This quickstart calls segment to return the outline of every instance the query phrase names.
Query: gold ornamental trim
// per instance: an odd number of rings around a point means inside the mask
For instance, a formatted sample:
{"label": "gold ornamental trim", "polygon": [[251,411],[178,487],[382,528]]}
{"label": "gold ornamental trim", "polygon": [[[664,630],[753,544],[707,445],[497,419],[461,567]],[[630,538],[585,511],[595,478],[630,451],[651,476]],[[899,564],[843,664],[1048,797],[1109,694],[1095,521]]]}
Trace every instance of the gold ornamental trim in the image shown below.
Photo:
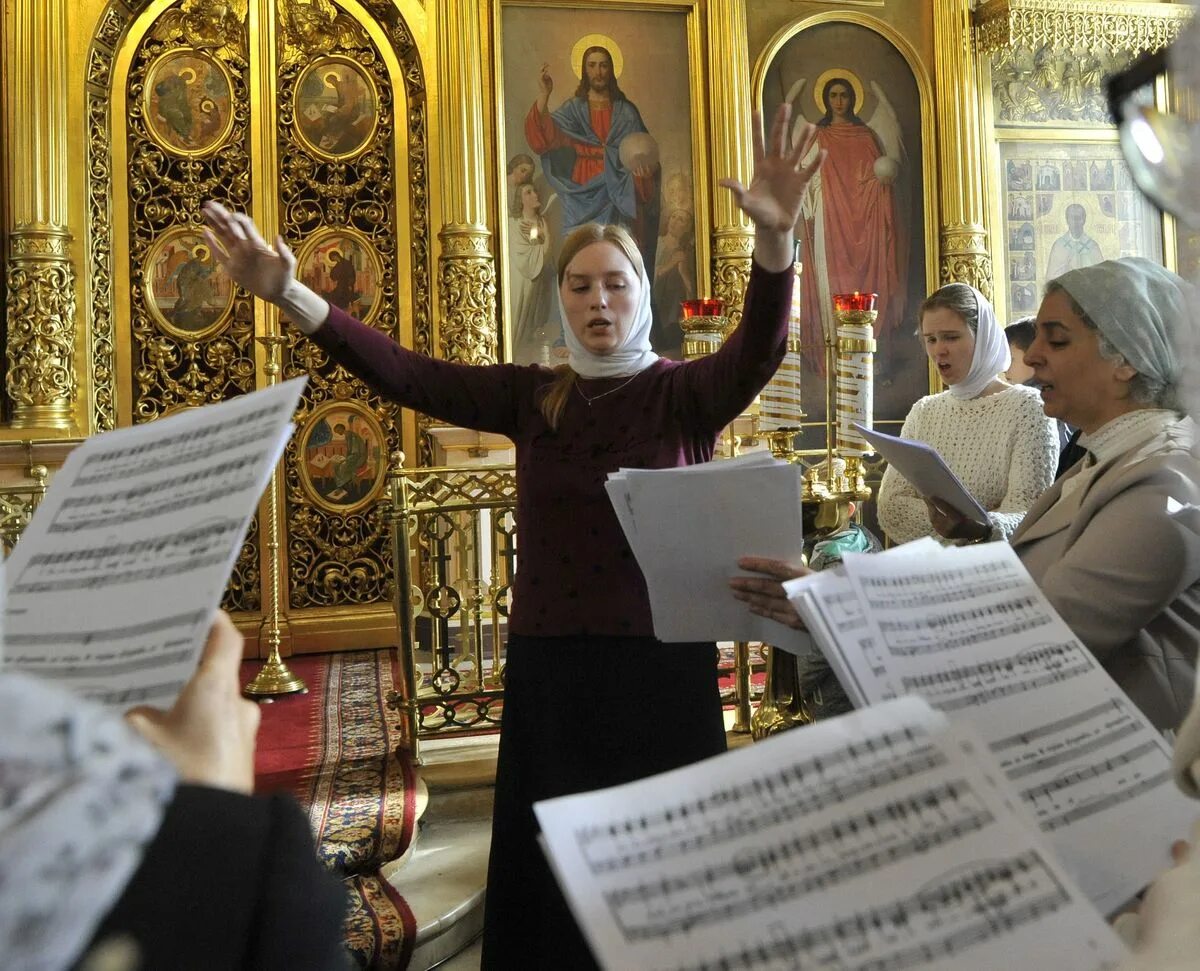
{"label": "gold ornamental trim", "polygon": [[1176,4],[1118,2],[1114,0],[991,0],[976,11],[976,44],[982,54],[991,54],[1013,46],[1035,49],[1044,46],[1062,50],[1097,49],[1134,54],[1161,49],[1171,43],[1189,18],[1189,8]]}
{"label": "gold ornamental trim", "polygon": [[[476,365],[497,363],[497,347],[495,322],[497,289],[494,262],[490,256],[466,255],[450,256],[444,254],[439,265],[439,290],[442,300],[442,321],[440,331],[441,357],[448,361]],[[443,236],[444,252],[448,240]]]}
{"label": "gold ornamental trim", "polygon": [[491,258],[490,243],[492,234],[483,226],[464,226],[446,226],[439,236],[442,242],[442,257],[447,258]]}
{"label": "gold ornamental trim", "polygon": [[11,425],[15,428],[45,427],[70,428],[75,394],[74,366],[75,354],[75,273],[69,261],[40,259],[30,260],[13,259],[9,262],[7,274],[7,350],[8,368],[6,390],[13,407]]}
{"label": "gold ornamental trim", "polygon": [[989,300],[993,300],[993,274],[991,257],[983,253],[947,253],[943,254],[940,266],[941,280],[943,285],[955,282],[968,283]]}

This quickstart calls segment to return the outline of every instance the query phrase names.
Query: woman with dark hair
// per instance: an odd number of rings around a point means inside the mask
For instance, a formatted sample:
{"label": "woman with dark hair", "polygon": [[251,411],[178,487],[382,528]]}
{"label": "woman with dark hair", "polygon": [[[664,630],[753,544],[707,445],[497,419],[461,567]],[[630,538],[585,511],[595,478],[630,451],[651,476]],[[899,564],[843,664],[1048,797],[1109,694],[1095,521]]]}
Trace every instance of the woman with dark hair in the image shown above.
{"label": "woman with dark hair", "polygon": [[[593,961],[540,849],[532,805],[536,800],[623,783],[716,754],[726,747],[712,644],[662,644],[654,638],[646,584],[605,492],[606,475],[622,467],[667,468],[711,460],[717,436],[753,399],[773,374],[785,352],[792,280],[792,230],[802,193],[824,156],[801,166],[816,132],[807,128],[792,151],[786,150],[788,109],[775,118],[768,152],[755,119],[755,171],[749,188],[722,179],[756,227],[754,256],[741,323],[716,354],[691,362],[666,361],[650,350],[652,284],[634,239],[621,226],[586,224],[567,237],[560,256],[558,279],[568,363],[557,368],[459,365],[416,354],[328,305],[294,278],[294,258],[281,238],[269,248],[249,218],[209,202],[204,211],[220,261],[235,282],[280,306],[324,352],[394,401],[455,425],[504,434],[516,443],[519,569],[514,579],[482,962],[488,968],[592,968]],[[658,679],[633,672],[664,672],[671,689],[664,693]]]}

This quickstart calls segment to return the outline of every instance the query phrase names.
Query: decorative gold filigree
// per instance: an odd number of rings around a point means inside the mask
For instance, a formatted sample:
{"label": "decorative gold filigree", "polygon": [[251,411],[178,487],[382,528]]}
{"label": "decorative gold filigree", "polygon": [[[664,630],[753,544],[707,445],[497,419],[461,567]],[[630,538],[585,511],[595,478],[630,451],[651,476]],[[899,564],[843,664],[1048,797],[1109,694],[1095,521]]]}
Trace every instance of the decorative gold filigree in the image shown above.
{"label": "decorative gold filigree", "polygon": [[352,17],[328,0],[284,0],[279,5],[281,31],[283,46],[280,62],[281,71],[306,63],[316,56],[334,51],[367,46],[368,42],[365,31]]}
{"label": "decorative gold filigree", "polygon": [[996,124],[1036,125],[1069,122],[1093,125],[1108,125],[1110,121],[1103,85],[1104,78],[1122,68],[1130,55],[1103,50],[1063,51],[1046,44],[1035,51],[1017,47],[1006,47],[992,56],[992,92]]}
{"label": "decorative gold filigree", "polygon": [[993,0],[980,6],[976,13],[976,45],[983,54],[991,54],[1013,46],[1034,50],[1047,46],[1065,52],[1088,51],[1132,54],[1164,48],[1175,38],[1190,14],[1185,5],[1172,9],[1161,3],[1149,8],[1143,4],[1111,0]]}
{"label": "decorative gold filigree", "polygon": [[6,352],[8,363],[6,390],[13,407],[12,424],[16,427],[52,426],[69,427],[75,395],[75,272],[65,253],[66,234],[24,233],[17,231],[11,239],[13,254],[7,266],[7,331]]}
{"label": "decorative gold filigree", "polygon": [[440,273],[439,288],[442,304],[442,316],[440,333],[441,355],[444,359],[470,364],[487,364],[496,362],[496,283],[494,262],[490,254],[490,235],[486,230],[475,227],[448,227],[440,235],[444,247],[439,267]]}
{"label": "decorative gold filigree", "polygon": [[993,295],[993,282],[992,261],[986,246],[986,234],[980,229],[945,229],[942,234],[942,245],[940,267],[940,281],[942,285],[953,282],[964,282],[974,287],[990,300]]}
{"label": "decorative gold filigree", "polygon": [[247,21],[247,0],[182,0],[179,6],[165,11],[155,22],[149,35],[153,40],[164,44],[210,50],[221,60],[235,61],[243,57],[248,48]]}
{"label": "decorative gold filigree", "polygon": [[735,328],[740,322],[751,269],[751,255],[753,251],[753,234],[734,230],[714,233],[714,265],[712,283],[713,296],[725,301],[725,315],[728,319],[730,329]]}

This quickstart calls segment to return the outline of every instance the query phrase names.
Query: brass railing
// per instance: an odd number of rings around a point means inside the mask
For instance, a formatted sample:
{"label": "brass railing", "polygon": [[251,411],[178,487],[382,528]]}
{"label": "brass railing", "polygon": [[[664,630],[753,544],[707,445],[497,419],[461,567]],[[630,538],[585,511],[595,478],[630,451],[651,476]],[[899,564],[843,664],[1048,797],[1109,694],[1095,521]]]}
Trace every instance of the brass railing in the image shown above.
{"label": "brass railing", "polygon": [[512,465],[407,469],[390,474],[392,538],[396,582],[395,603],[399,632],[400,689],[391,700],[404,716],[405,735],[415,759],[422,739],[499,729],[503,692],[503,651],[511,583],[516,567],[516,480]]}
{"label": "brass railing", "polygon": [[27,483],[0,485],[0,547],[5,558],[9,555],[46,493],[48,470],[45,466],[31,465],[27,471],[32,482]]}

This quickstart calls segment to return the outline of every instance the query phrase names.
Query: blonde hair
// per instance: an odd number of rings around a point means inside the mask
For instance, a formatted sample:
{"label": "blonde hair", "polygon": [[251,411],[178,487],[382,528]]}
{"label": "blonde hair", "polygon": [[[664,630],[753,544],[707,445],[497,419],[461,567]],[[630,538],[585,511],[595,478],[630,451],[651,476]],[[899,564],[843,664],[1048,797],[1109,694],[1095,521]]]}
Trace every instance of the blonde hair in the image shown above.
{"label": "blonde hair", "polygon": [[[612,243],[629,261],[644,284],[646,274],[642,258],[636,243],[630,233],[622,226],[611,224],[588,223],[578,227],[566,237],[559,256],[557,281],[561,290],[569,264],[580,251],[593,243],[604,242]],[[555,379],[540,390],[539,409],[551,429],[556,431],[567,401],[578,378],[577,373],[567,364],[554,368]]]}

